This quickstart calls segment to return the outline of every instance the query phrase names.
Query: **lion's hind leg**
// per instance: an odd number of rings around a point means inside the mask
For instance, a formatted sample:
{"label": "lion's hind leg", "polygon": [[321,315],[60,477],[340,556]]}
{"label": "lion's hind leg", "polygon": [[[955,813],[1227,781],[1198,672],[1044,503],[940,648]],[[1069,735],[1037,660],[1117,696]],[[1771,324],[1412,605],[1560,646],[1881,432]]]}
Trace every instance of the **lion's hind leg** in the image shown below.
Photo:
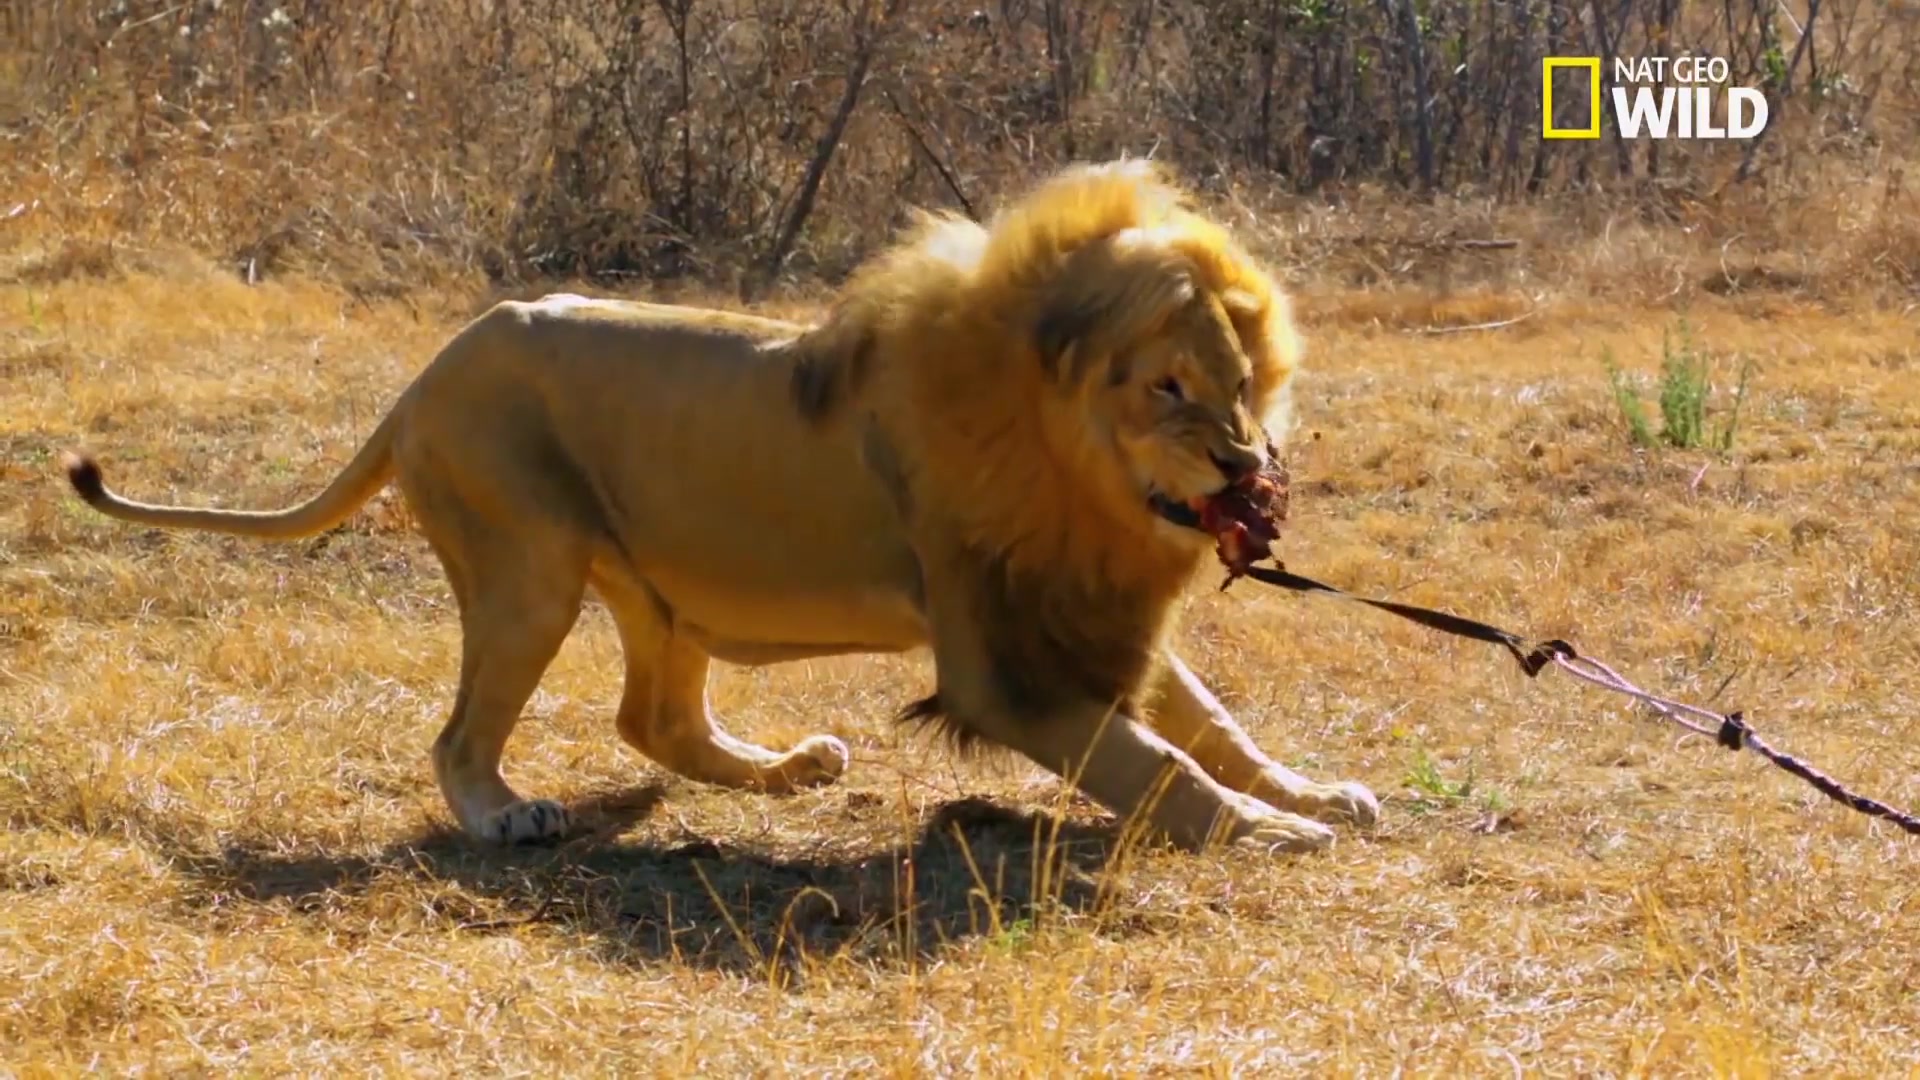
{"label": "lion's hind leg", "polygon": [[1157,732],[1190,755],[1206,772],[1226,787],[1277,808],[1322,821],[1339,821],[1367,825],[1377,821],[1380,803],[1371,791],[1358,782],[1321,783],[1309,780],[1262,752],[1219,702],[1176,655],[1166,653],[1150,696],[1150,723]]}
{"label": "lion's hind leg", "polygon": [[473,837],[498,843],[541,841],[565,835],[572,827],[571,815],[556,801],[523,799],[505,782],[500,770],[503,752],[525,706],[580,615],[589,555],[578,533],[556,522],[536,501],[516,499],[513,485],[497,485],[486,502],[471,497],[436,459],[416,455],[401,458],[400,485],[427,541],[444,569],[461,617],[462,649],[458,686],[450,715],[431,747],[434,773],[444,799],[462,828]]}
{"label": "lion's hind leg", "polygon": [[504,749],[522,711],[579,615],[585,584],[585,559],[571,565],[530,566],[520,550],[468,573],[455,560],[444,559],[460,600],[463,636],[460,681],[452,714],[432,746],[435,775],[448,805],[468,834],[497,843],[542,841],[565,835],[573,826],[569,813],[557,801],[522,799],[504,780],[499,769]]}
{"label": "lion's hind leg", "polygon": [[830,783],[843,773],[850,755],[843,741],[828,735],[809,736],[782,753],[730,735],[713,714],[706,689],[712,660],[695,642],[673,632],[669,616],[644,585],[595,576],[596,585],[608,601],[620,633],[626,664],[626,681],[617,718],[617,729],[625,742],[660,765],[687,779],[719,786],[778,794]]}

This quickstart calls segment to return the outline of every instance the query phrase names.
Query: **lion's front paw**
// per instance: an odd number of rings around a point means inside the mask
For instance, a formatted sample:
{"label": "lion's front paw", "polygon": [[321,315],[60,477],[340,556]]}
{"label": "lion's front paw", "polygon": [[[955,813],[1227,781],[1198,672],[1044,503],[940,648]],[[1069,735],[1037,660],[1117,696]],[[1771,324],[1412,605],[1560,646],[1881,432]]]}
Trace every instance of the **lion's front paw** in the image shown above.
{"label": "lion's front paw", "polygon": [[1269,853],[1299,853],[1317,851],[1331,846],[1335,840],[1335,831],[1326,825],[1292,813],[1275,811],[1247,819],[1237,831],[1233,841],[1235,847]]}
{"label": "lion's front paw", "polygon": [[1379,820],[1380,804],[1376,796],[1364,785],[1354,781],[1345,781],[1333,784],[1321,785],[1303,801],[1308,804],[1302,810],[1309,816],[1320,821],[1342,822],[1360,826],[1371,826]]}
{"label": "lion's front paw", "polygon": [[1366,826],[1376,823],[1381,812],[1379,800],[1367,787],[1357,782],[1316,783],[1286,772],[1269,772],[1253,787],[1251,794],[1269,804],[1319,821]]}
{"label": "lion's front paw", "polygon": [[539,843],[560,838],[571,830],[573,822],[570,812],[557,802],[542,799],[517,801],[487,815],[481,822],[480,834],[484,839],[497,844]]}
{"label": "lion's front paw", "polygon": [[821,735],[807,738],[796,745],[779,767],[789,786],[796,788],[824,785],[832,782],[842,775],[850,761],[850,751],[843,741],[833,736]]}

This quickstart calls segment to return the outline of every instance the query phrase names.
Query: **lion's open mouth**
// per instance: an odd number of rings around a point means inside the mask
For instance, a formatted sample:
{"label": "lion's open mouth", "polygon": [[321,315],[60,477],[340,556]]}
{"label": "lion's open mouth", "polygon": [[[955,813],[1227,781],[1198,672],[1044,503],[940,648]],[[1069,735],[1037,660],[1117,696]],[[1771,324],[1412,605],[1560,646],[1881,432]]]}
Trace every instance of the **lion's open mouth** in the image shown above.
{"label": "lion's open mouth", "polygon": [[1189,502],[1177,501],[1154,492],[1148,499],[1148,505],[1157,515],[1178,526],[1199,530],[1202,526],[1201,512],[1190,503],[1197,502],[1203,505],[1205,500],[1196,499]]}
{"label": "lion's open mouth", "polygon": [[1288,471],[1276,464],[1259,473],[1209,496],[1179,502],[1156,493],[1148,497],[1149,506],[1164,519],[1176,525],[1191,528],[1214,537],[1221,562],[1229,569],[1229,582],[1244,573],[1255,561],[1272,557],[1271,544],[1277,540],[1287,512],[1289,487]]}

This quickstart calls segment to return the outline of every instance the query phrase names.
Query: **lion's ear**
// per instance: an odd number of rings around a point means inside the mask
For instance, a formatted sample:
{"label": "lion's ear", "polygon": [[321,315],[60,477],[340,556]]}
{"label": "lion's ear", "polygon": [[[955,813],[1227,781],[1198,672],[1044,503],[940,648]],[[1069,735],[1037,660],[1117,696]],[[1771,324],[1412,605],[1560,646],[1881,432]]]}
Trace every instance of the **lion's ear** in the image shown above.
{"label": "lion's ear", "polygon": [[1242,287],[1234,287],[1224,290],[1220,295],[1220,302],[1230,317],[1237,321],[1245,321],[1255,319],[1265,313],[1266,305],[1262,297],[1253,291]]}
{"label": "lion's ear", "polygon": [[1066,297],[1042,309],[1034,330],[1035,343],[1043,369],[1049,378],[1058,382],[1071,382],[1084,372],[1084,363],[1090,352],[1085,348],[1085,338],[1096,329],[1101,319],[1102,311],[1086,297]]}
{"label": "lion's ear", "polygon": [[1034,342],[1047,377],[1062,384],[1075,384],[1086,376],[1092,364],[1160,328],[1174,310],[1192,300],[1195,291],[1191,278],[1183,271],[1155,258],[1116,259],[1114,251],[1089,247],[1074,255],[1050,290],[1034,324]]}

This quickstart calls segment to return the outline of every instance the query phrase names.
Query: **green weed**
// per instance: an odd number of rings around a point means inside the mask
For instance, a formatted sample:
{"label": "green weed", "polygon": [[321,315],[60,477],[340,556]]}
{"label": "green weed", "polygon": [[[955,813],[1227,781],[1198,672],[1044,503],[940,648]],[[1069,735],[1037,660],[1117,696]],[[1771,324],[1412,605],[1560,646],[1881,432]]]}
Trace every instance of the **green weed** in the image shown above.
{"label": "green weed", "polygon": [[1750,382],[1752,358],[1742,358],[1730,408],[1717,423],[1709,421],[1709,407],[1713,386],[1711,361],[1695,345],[1684,322],[1677,333],[1663,333],[1662,356],[1657,389],[1661,426],[1657,434],[1632,378],[1619,367],[1610,349],[1603,351],[1602,360],[1608,372],[1612,394],[1634,444],[1649,449],[1662,445],[1683,449],[1707,448],[1723,454],[1731,451]]}

